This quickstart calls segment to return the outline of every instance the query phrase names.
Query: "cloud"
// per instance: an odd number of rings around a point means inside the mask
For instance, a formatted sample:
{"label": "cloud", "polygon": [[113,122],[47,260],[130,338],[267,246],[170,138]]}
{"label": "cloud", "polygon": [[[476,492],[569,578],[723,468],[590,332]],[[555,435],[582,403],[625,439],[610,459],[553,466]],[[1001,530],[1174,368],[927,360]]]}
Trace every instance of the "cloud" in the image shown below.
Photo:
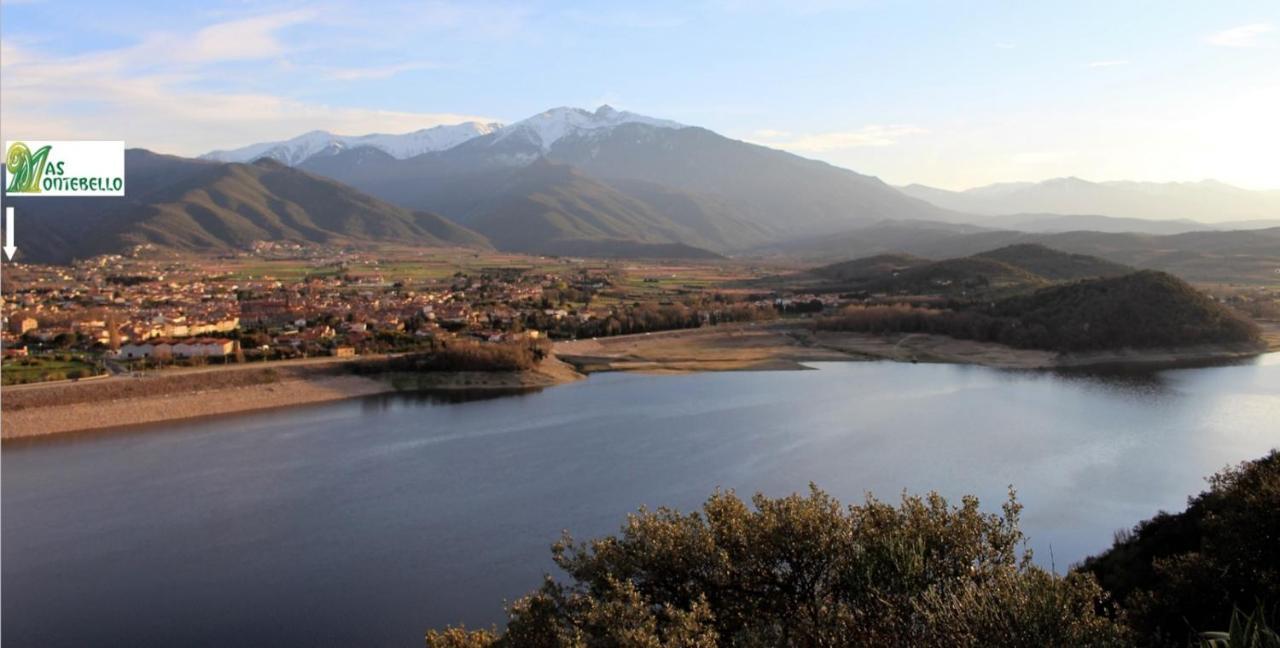
{"label": "cloud", "polygon": [[1213,33],[1205,38],[1206,42],[1214,46],[1237,48],[1252,48],[1265,47],[1269,45],[1266,35],[1274,31],[1274,26],[1269,23],[1256,23],[1237,27]]}
{"label": "cloud", "polygon": [[1101,60],[1088,63],[1088,67],[1093,68],[1100,68],[1120,66],[1128,65],[1131,61],[1117,59],[1115,60]]}
{"label": "cloud", "polygon": [[351,81],[381,79],[389,78],[406,72],[429,69],[437,69],[443,66],[437,63],[426,61],[408,62],[379,66],[357,67],[328,68],[323,71],[326,78],[339,81]]}
{"label": "cloud", "polygon": [[910,125],[868,125],[856,130],[805,134],[795,134],[791,132],[767,129],[754,131],[752,142],[759,144],[791,151],[813,153],[865,147],[880,147],[893,145],[902,137],[927,133],[926,129]]}
{"label": "cloud", "polygon": [[[183,36],[161,34],[129,47],[60,57],[38,48],[21,47],[8,41],[0,45],[4,75],[0,104],[2,139],[124,139],[129,146],[151,147],[162,152],[192,155],[241,143],[280,139],[315,128],[343,133],[400,132],[466,121],[499,121],[490,117],[460,114],[389,111],[309,102],[259,91],[215,91],[204,85],[220,71],[209,63],[246,56],[269,57],[280,51],[279,44],[258,38],[239,55],[215,48],[197,48],[195,56],[154,56],[159,43]],[[269,34],[297,17],[245,26],[241,20],[221,32],[214,27],[200,30],[199,34]],[[385,68],[371,71],[338,70],[349,77],[396,72]]]}
{"label": "cloud", "polygon": [[183,46],[175,47],[172,51],[185,61],[202,62],[253,60],[275,57],[285,52],[286,48],[277,38],[276,32],[287,27],[307,22],[314,18],[314,13],[306,10],[299,10],[258,16],[215,24],[200,30]]}

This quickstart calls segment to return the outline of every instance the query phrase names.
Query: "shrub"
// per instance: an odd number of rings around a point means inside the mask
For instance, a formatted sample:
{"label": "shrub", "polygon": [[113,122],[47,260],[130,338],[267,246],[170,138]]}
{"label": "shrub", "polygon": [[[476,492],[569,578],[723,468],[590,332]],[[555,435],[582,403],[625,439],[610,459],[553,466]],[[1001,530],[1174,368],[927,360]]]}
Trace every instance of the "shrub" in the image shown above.
{"label": "shrub", "polygon": [[389,371],[428,372],[447,371],[479,371],[490,372],[531,370],[550,353],[550,343],[545,340],[534,340],[500,343],[476,342],[457,340],[447,342],[431,352],[407,354],[390,359],[368,360],[350,364],[351,371],[363,374],[374,374]]}
{"label": "shrub", "polygon": [[730,492],[716,492],[697,513],[684,514],[666,508],[631,515],[619,534],[580,544],[567,537],[552,548],[555,561],[571,580],[565,584],[548,578],[540,589],[511,605],[506,633],[469,633],[459,628],[427,635],[431,648],[470,646],[882,646],[932,645],[967,646],[1122,645],[1124,634],[1120,625],[1096,612],[1106,597],[1090,575],[1057,576],[1035,567],[1019,548],[1024,540],[1017,524],[1020,507],[1012,495],[1000,514],[982,514],[974,497],[952,507],[940,495],[904,496],[897,507],[869,498],[862,505],[846,507],[814,487],[808,495],[771,499],[758,494],[749,506]]}
{"label": "shrub", "polygon": [[1113,548],[1086,561],[1080,570],[1095,575],[1102,586],[1126,609],[1126,617],[1137,635],[1148,645],[1186,645],[1198,632],[1228,627],[1235,607],[1251,609],[1260,602],[1269,605],[1280,605],[1280,451],[1273,451],[1265,457],[1227,469],[1210,478],[1210,489],[1189,500],[1186,511],[1176,514],[1163,513],[1136,526],[1130,534],[1119,534]]}

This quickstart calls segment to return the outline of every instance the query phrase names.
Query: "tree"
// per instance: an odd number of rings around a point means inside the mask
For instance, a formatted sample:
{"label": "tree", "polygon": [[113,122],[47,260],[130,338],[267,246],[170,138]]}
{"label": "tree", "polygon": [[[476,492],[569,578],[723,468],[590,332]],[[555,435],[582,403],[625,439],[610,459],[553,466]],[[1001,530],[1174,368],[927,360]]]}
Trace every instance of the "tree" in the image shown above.
{"label": "tree", "polygon": [[1249,610],[1259,606],[1280,607],[1280,451],[1273,450],[1265,457],[1223,470],[1209,479],[1210,489],[1189,500],[1186,511],[1175,514],[1162,513],[1136,526],[1132,532],[1119,534],[1113,548],[1084,562],[1080,570],[1093,574],[1125,610],[1125,618],[1145,644],[1185,646],[1198,633],[1229,627],[1235,608]]}
{"label": "tree", "polygon": [[118,316],[115,311],[110,311],[107,315],[106,323],[109,339],[108,348],[112,351],[118,351],[121,345],[121,336],[120,336]]}

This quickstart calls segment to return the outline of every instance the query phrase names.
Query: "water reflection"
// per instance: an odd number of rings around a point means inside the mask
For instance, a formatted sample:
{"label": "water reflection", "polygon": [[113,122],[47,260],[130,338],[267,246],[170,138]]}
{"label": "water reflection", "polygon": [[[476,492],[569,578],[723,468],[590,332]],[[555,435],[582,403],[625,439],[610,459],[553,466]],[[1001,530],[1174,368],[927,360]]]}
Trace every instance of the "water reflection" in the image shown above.
{"label": "water reflection", "polygon": [[543,387],[513,387],[511,388],[491,388],[433,389],[393,392],[372,395],[359,399],[362,411],[370,413],[385,411],[397,405],[410,404],[430,405],[447,404],[456,404],[532,396],[541,392]]}

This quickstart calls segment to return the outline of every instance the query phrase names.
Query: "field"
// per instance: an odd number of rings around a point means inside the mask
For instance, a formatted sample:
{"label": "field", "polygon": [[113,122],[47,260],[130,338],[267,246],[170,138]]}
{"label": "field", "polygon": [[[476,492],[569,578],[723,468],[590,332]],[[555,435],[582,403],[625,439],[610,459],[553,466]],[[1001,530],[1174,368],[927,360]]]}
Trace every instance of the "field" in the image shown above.
{"label": "field", "polygon": [[80,358],[69,356],[59,357],[24,357],[5,359],[0,367],[0,384],[13,385],[87,377],[101,373],[97,366]]}
{"label": "field", "polygon": [[413,248],[382,246],[358,252],[341,252],[308,258],[273,258],[260,256],[202,261],[212,274],[247,280],[274,279],[284,281],[297,281],[309,277],[349,276],[358,279],[380,279],[387,282],[423,283],[443,281],[460,272],[470,274],[494,268],[510,268],[533,272],[562,272],[571,262],[552,258],[492,252],[478,252],[453,248]]}

